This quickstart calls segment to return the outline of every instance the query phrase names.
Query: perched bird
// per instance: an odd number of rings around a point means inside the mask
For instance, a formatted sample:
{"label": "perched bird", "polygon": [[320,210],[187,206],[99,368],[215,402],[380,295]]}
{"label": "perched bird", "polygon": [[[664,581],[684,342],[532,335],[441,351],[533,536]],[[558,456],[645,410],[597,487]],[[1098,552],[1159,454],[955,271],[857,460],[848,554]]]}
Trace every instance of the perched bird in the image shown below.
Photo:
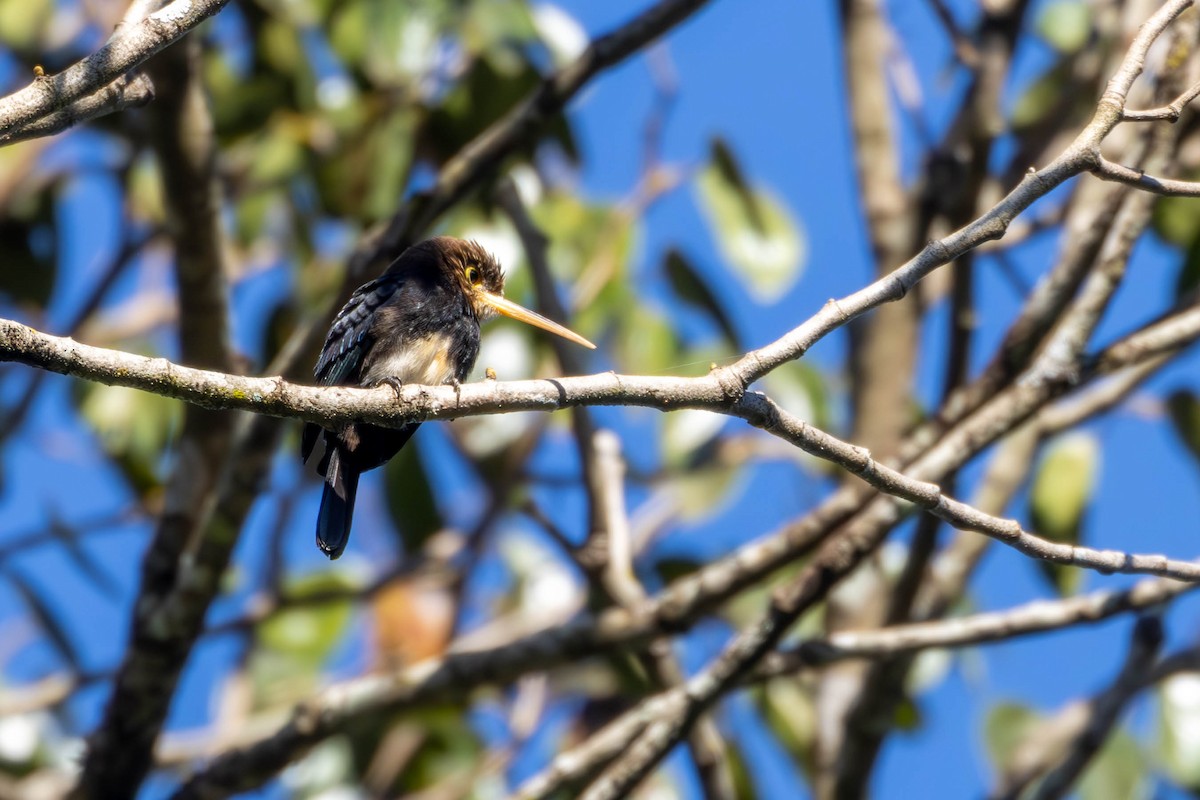
{"label": "perched bird", "polygon": [[[592,349],[595,345],[568,329],[503,297],[504,275],[498,262],[476,242],[438,236],[415,245],[404,251],[379,278],[358,288],[336,317],[328,333],[315,369],[316,380],[322,385],[457,384],[466,378],[480,350],[480,323],[498,313],[539,327]],[[316,528],[317,545],[331,559],[339,558],[348,541],[359,475],[384,464],[404,446],[420,424],[414,422],[395,429],[354,422],[335,430],[324,430],[325,452],[317,468],[325,482]],[[301,457],[307,462],[323,429],[311,423],[303,430]]]}

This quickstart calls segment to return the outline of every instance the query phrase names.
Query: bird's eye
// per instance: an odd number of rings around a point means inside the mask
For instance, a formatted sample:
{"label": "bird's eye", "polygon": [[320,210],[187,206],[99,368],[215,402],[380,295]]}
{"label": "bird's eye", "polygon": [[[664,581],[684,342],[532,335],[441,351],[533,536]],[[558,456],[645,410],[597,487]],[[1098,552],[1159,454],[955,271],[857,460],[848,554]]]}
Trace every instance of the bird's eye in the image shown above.
{"label": "bird's eye", "polygon": [[465,277],[470,284],[475,285],[480,282],[480,277],[478,268],[474,266],[468,266],[465,270]]}

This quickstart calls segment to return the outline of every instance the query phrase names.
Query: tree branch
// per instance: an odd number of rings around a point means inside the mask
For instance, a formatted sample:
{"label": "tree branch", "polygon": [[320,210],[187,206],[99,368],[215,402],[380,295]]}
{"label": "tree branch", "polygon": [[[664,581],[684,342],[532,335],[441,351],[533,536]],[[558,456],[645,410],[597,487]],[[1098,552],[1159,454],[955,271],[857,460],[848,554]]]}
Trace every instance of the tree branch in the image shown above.
{"label": "tree branch", "polygon": [[1028,172],[1017,186],[1002,200],[974,221],[941,239],[931,242],[914,257],[884,278],[838,301],[830,301],[822,311],[782,338],[739,361],[731,369],[747,386],[780,364],[802,356],[817,341],[832,330],[882,303],[897,300],[930,272],[985,242],[1001,238],[1014,218],[1034,202],[1073,176],[1093,169],[1100,159],[1099,145],[1119,122],[1127,93],[1134,80],[1141,74],[1149,47],[1168,25],[1192,4],[1195,0],[1173,0],[1163,5],[1140,29],[1116,73],[1109,83],[1091,120],[1068,147],[1046,167]]}
{"label": "tree branch", "polygon": [[1017,763],[1001,779],[1001,786],[990,796],[999,800],[1017,800],[1036,782],[1032,797],[1047,800],[1063,796],[1079,776],[1107,738],[1126,705],[1145,686],[1163,639],[1162,621],[1154,616],[1146,616],[1135,625],[1128,653],[1119,673],[1110,685],[1084,703],[1070,705],[1057,715],[1037,726],[1020,746]]}
{"label": "tree branch", "polygon": [[1085,624],[1094,624],[1120,614],[1151,610],[1200,587],[1193,584],[1158,578],[1140,581],[1129,589],[1118,591],[1099,591],[1086,595],[1053,601],[1039,600],[1002,611],[981,613],[958,618],[886,627],[877,630],[837,632],[823,639],[812,639],[768,656],[755,674],[759,677],[790,674],[836,661],[855,658],[876,659],[917,652],[933,648],[956,648],[995,643]]}
{"label": "tree branch", "polygon": [[1200,94],[1200,83],[1195,83],[1186,91],[1168,105],[1148,110],[1124,110],[1122,117],[1124,121],[1166,121],[1174,123],[1179,120],[1185,107]]}
{"label": "tree branch", "polygon": [[[213,408],[239,408],[277,416],[293,416],[327,425],[359,419],[394,428],[407,422],[522,410],[555,410],[577,405],[628,405],[664,409],[699,408],[737,416],[818,457],[832,461],[884,493],[913,503],[959,528],[981,532],[1037,558],[1110,572],[1147,573],[1189,580],[1200,579],[1200,565],[1151,556],[1078,548],[1045,540],[1023,531],[1017,523],[989,515],[942,494],[939,487],[876,462],[867,452],[793,417],[760,392],[731,396],[719,370],[701,378],[675,378],[608,374],[541,381],[485,382],[453,387],[405,386],[397,394],[392,388],[302,387],[276,378],[250,378],[181,367],[166,361],[87,346],[36,332],[15,322],[0,320],[0,356],[58,371],[156,392]],[[1126,337],[1089,361],[1088,374],[1102,374],[1187,345],[1200,336],[1200,308],[1197,304]],[[1078,377],[1043,372],[1043,382],[1034,403],[1065,393]]]}
{"label": "tree branch", "polygon": [[442,214],[499,167],[518,148],[565,108],[569,101],[598,74],[627,58],[682,22],[707,4],[710,0],[661,0],[653,6],[611,32],[596,38],[576,60],[549,77],[529,96],[473,140],[443,166],[433,187],[413,197],[406,211],[393,217],[386,226],[369,234],[352,255],[347,272],[350,279],[357,281],[367,274],[371,265],[392,260],[422,232],[428,229]]}
{"label": "tree branch", "polygon": [[143,73],[127,73],[92,94],[85,96],[66,106],[18,128],[0,138],[0,146],[36,138],[52,136],[80,124],[114,113],[146,105],[155,99],[155,89],[149,78]]}
{"label": "tree branch", "polygon": [[1091,170],[1093,174],[1102,179],[1126,184],[1157,195],[1187,197],[1200,197],[1200,182],[1186,181],[1159,177],[1112,162],[1100,156]]}
{"label": "tree branch", "polygon": [[218,12],[229,0],[176,0],[135,24],[123,28],[98,51],[58,74],[38,76],[28,86],[0,100],[0,142],[12,136],[25,126],[56,112],[62,112],[82,98],[94,94],[142,63],[151,56],[179,39],[203,21]]}
{"label": "tree branch", "polygon": [[[130,640],[102,722],[91,736],[74,797],[134,797],[152,763],[154,745],[168,712],[182,669],[201,630],[210,597],[198,589],[196,576],[209,576],[214,590],[230,555],[214,547],[198,548],[195,544],[206,532],[230,450],[235,416],[192,406],[187,410],[166,487],[165,504],[143,562],[138,599],[133,605]],[[164,186],[168,232],[174,242],[180,353],[188,361],[231,372],[234,360],[228,329],[226,243],[221,220],[215,169],[216,150],[212,120],[200,76],[200,42],[191,39],[153,58],[148,67],[162,92],[162,99],[151,111],[152,137]],[[212,559],[198,560],[197,549]],[[191,568],[193,585],[184,576]]]}

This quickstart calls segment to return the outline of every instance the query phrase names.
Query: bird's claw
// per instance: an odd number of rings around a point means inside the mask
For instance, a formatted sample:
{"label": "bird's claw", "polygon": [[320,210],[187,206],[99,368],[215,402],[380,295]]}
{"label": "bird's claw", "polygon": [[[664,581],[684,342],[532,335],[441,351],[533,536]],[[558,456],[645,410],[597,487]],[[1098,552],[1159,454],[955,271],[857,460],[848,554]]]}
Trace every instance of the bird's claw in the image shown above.
{"label": "bird's claw", "polygon": [[402,391],[404,384],[400,379],[394,376],[386,376],[381,378],[377,385],[386,385],[391,387],[395,394],[397,402],[402,401]]}

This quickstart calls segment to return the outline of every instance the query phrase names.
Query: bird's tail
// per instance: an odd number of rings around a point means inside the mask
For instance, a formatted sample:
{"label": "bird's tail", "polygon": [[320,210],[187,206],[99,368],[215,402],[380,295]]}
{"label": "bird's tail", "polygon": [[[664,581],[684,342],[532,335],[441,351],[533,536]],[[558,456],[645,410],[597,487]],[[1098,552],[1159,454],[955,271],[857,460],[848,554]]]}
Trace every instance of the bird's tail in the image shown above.
{"label": "bird's tail", "polygon": [[319,547],[331,560],[339,557],[345,548],[349,537],[359,477],[359,472],[343,463],[340,452],[336,448],[331,452],[325,474],[325,483],[317,521],[316,540]]}

